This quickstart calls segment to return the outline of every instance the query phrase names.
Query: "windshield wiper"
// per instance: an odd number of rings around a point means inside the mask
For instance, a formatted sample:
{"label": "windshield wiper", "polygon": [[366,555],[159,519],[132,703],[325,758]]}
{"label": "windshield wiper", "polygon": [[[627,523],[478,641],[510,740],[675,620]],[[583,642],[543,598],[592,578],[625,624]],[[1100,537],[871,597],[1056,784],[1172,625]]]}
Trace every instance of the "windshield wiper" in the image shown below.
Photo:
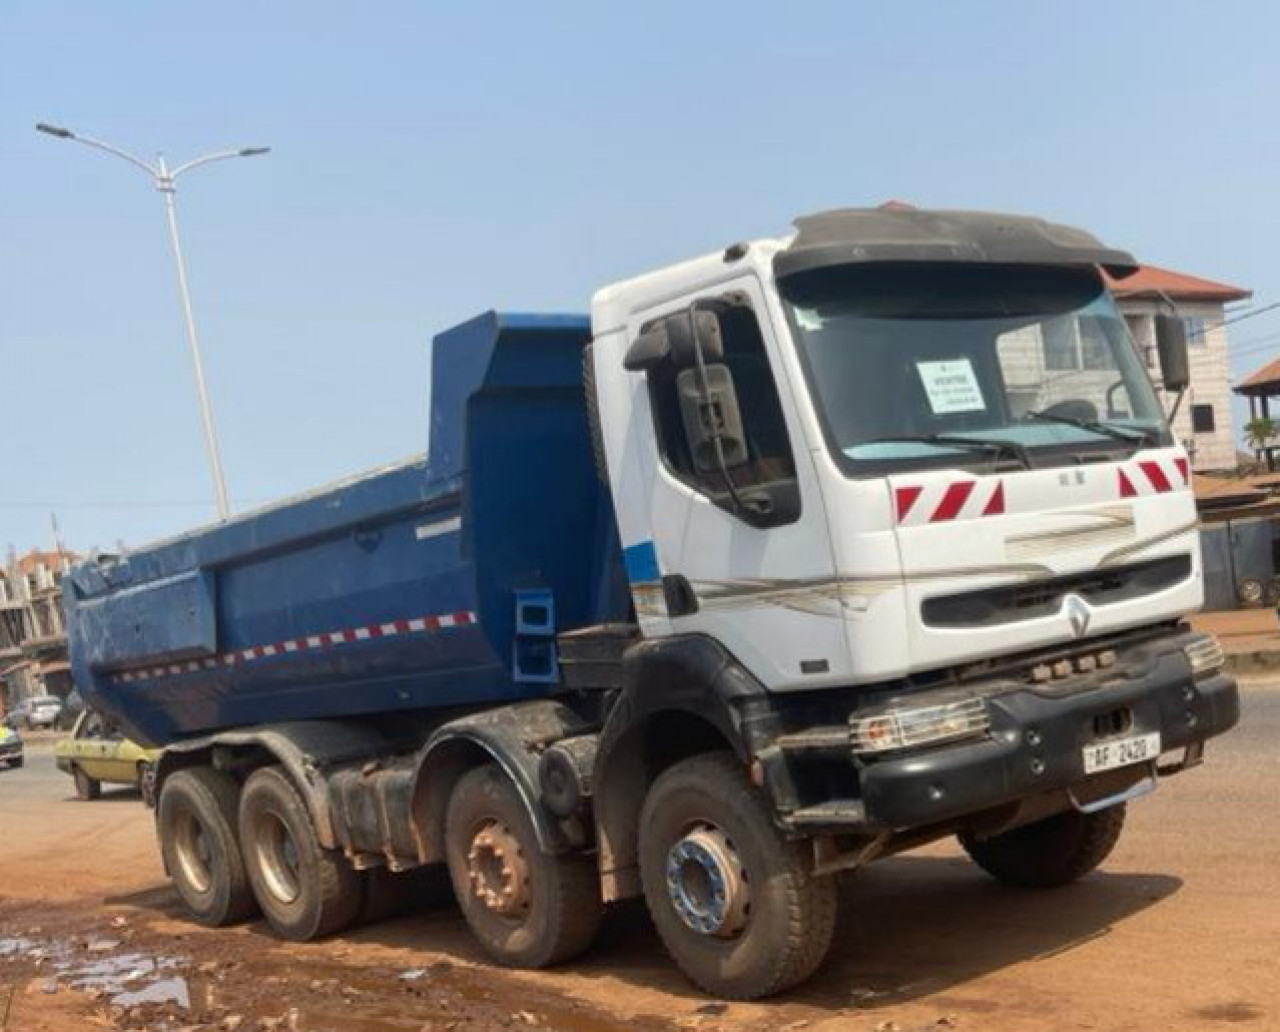
{"label": "windshield wiper", "polygon": [[909,443],[919,443],[987,452],[996,460],[1002,455],[1008,456],[1021,464],[1027,469],[1031,469],[1032,465],[1029,454],[1024,446],[1015,442],[997,439],[941,434],[929,434],[927,435],[908,435],[885,437],[863,442],[859,445],[876,444]]}
{"label": "windshield wiper", "polygon": [[1118,427],[1101,421],[1082,419],[1035,410],[1028,410],[1024,416],[1043,421],[1070,425],[1129,443],[1145,446],[1155,445],[1155,439],[1151,433],[1137,428]]}

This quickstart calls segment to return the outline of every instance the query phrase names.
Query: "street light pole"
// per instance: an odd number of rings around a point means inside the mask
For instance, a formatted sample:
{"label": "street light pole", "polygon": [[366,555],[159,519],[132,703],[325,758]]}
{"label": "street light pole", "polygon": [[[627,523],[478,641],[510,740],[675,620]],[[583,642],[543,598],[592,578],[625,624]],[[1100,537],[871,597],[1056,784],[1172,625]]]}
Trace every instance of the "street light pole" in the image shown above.
{"label": "street light pole", "polygon": [[41,123],[36,126],[39,131],[60,139],[73,140],[123,159],[146,173],[164,200],[170,242],[177,269],[178,286],[192,362],[207,452],[213,481],[218,518],[223,521],[229,517],[229,506],[220,453],[191,301],[185,261],[181,248],[176,211],[176,180],[183,173],[205,164],[234,157],[250,157],[268,153],[269,147],[243,148],[212,153],[188,162],[171,171],[162,154],[154,167],[130,154],[103,142],[78,135],[66,129]]}
{"label": "street light pole", "polygon": [[164,198],[170,242],[176,265],[179,291],[191,354],[207,452],[213,480],[218,517],[221,521],[229,517],[229,506],[222,464],[213,415],[205,378],[203,362],[190,297],[185,261],[181,248],[176,212],[176,186],[162,155],[158,159],[159,175],[156,179],[156,186]]}

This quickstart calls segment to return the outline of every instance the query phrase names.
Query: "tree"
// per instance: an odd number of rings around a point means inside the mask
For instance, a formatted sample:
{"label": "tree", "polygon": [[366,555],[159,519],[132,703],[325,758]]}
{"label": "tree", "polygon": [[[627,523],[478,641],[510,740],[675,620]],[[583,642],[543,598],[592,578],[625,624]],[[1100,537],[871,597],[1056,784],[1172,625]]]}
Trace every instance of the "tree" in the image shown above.
{"label": "tree", "polygon": [[1264,416],[1251,419],[1244,427],[1247,442],[1257,451],[1265,451],[1268,469],[1272,469],[1272,454],[1268,447],[1269,443],[1273,441],[1279,429],[1275,420],[1269,417]]}

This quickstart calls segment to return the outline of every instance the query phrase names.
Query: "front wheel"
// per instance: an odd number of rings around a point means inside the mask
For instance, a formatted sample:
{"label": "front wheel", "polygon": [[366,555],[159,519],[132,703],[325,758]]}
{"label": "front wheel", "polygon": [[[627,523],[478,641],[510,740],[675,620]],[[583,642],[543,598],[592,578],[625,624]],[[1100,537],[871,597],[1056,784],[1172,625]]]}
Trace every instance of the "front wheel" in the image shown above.
{"label": "front wheel", "polygon": [[308,941],[338,932],[356,920],[364,901],[360,875],[340,853],[320,847],[307,806],[287,776],[278,767],[264,767],[254,772],[245,784],[240,803],[239,827],[246,868],[255,898],[268,922],[281,937],[293,941]]}
{"label": "front wheel", "polygon": [[977,838],[968,833],[961,833],[959,841],[974,862],[999,882],[1015,887],[1040,889],[1058,887],[1074,882],[1099,866],[1115,848],[1123,828],[1126,812],[1124,804],[1087,814],[1072,810],[987,838]]}
{"label": "front wheel", "polygon": [[739,762],[730,753],[711,753],[684,760],[665,771],[651,786],[643,805],[640,823],[640,870],[646,904],[667,950],[686,976],[705,991],[720,998],[746,1000],[772,995],[800,983],[817,969],[829,950],[834,931],[837,897],[834,878],[812,876],[803,845],[787,840],[774,824],[770,808],[759,789],[749,782]]}
{"label": "front wheel", "polygon": [[531,819],[514,785],[495,765],[485,765],[469,771],[460,778],[450,798],[445,827],[447,860],[454,893],[474,936],[494,959],[509,966],[536,968],[562,962],[584,951],[594,938],[603,912],[594,858],[578,854],[554,856],[541,851]]}

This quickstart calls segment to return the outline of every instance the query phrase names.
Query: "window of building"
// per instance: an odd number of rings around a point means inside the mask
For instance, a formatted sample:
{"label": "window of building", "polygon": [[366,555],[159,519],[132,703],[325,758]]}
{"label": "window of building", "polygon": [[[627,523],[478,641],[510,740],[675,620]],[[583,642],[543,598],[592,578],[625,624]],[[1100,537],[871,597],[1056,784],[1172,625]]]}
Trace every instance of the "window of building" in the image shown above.
{"label": "window of building", "polygon": [[1207,342],[1207,322],[1202,316],[1188,316],[1183,319],[1188,345],[1193,347],[1198,346],[1204,346]]}
{"label": "window of building", "polygon": [[1096,317],[1083,316],[1078,319],[1054,319],[1046,321],[1041,327],[1044,349],[1045,369],[1059,371],[1090,370],[1108,370],[1114,368],[1114,361],[1105,330]]}
{"label": "window of building", "polygon": [[[740,410],[746,449],[745,459],[728,468],[735,491],[795,478],[795,467],[780,400],[755,312],[736,294],[733,300],[712,306],[719,318],[724,350],[723,362],[731,375]],[[679,372],[670,361],[664,361],[648,373],[651,397],[660,451],[669,470],[679,479],[719,502],[729,493],[723,477],[717,470],[699,470],[691,453],[685,428],[678,388]]]}
{"label": "window of building", "polygon": [[1111,348],[1105,333],[1097,318],[1083,315],[1078,321],[1078,327],[1081,345],[1081,368],[1092,370],[1106,370],[1116,368]]}
{"label": "window of building", "polygon": [[1192,430],[1197,433],[1210,433],[1215,431],[1215,423],[1214,410],[1212,404],[1192,404],[1191,409]]}
{"label": "window of building", "polygon": [[1045,367],[1050,370],[1075,370],[1080,368],[1080,359],[1077,339],[1070,321],[1063,319],[1049,319],[1041,326],[1043,340]]}
{"label": "window of building", "polygon": [[1124,316],[1125,324],[1134,347],[1148,369],[1153,370],[1158,369],[1158,361],[1155,348],[1148,343],[1144,331],[1145,316],[1128,314]]}

